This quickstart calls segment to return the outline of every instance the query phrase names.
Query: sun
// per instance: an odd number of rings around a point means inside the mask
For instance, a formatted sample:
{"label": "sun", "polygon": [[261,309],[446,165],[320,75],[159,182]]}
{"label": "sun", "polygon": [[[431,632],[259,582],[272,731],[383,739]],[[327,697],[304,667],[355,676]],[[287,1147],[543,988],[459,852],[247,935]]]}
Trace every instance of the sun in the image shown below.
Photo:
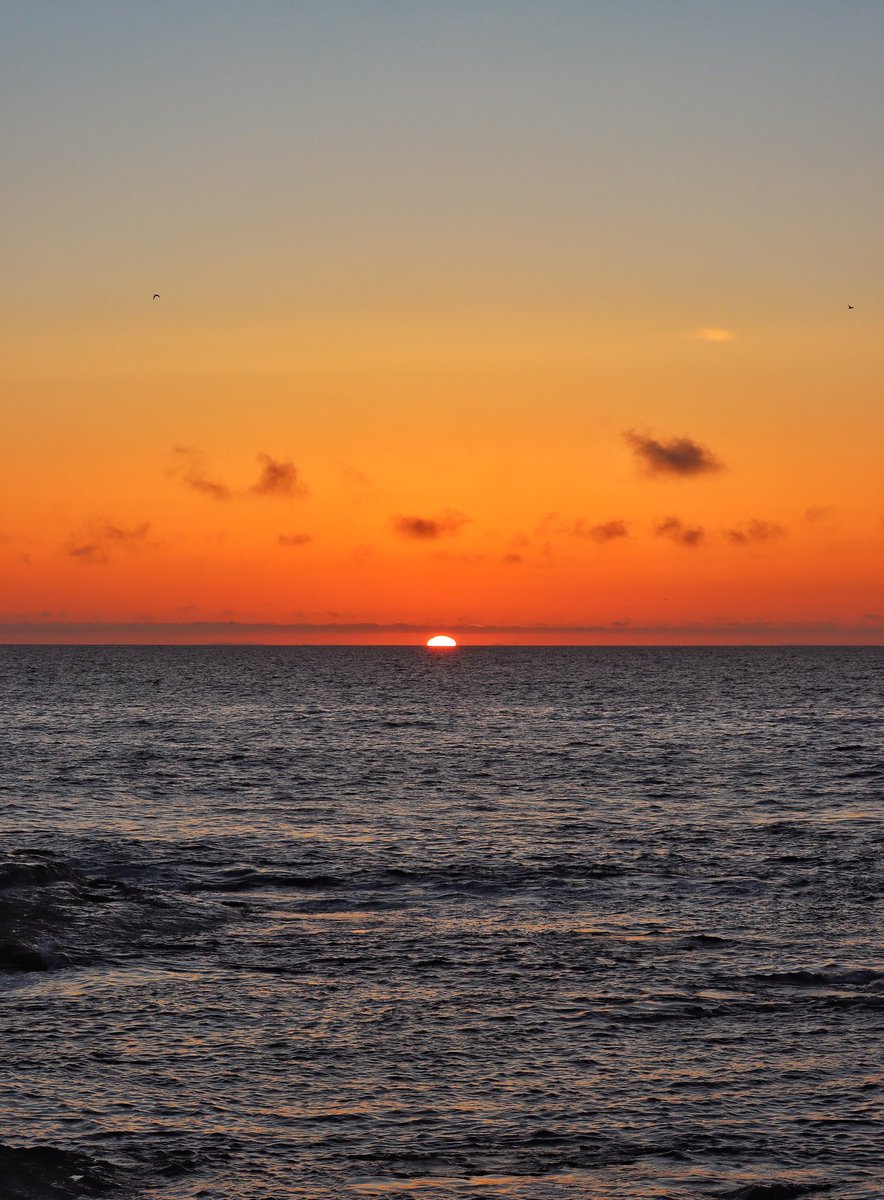
{"label": "sun", "polygon": [[439,635],[431,637],[426,643],[426,646],[430,648],[454,648],[458,645],[455,639],[447,635]]}

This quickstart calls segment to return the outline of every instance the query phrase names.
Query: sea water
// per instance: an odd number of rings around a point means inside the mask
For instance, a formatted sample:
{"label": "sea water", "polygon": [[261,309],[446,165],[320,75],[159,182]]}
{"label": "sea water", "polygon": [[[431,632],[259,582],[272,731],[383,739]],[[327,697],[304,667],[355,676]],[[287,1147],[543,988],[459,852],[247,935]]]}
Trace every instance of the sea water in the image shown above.
{"label": "sea water", "polygon": [[823,1193],[832,1200],[866,1200],[881,1193],[882,872],[882,650],[870,648],[470,648],[438,653],[419,648],[0,647],[0,1198],[123,1196],[168,1200],[287,1200],[307,1197],[780,1198]]}

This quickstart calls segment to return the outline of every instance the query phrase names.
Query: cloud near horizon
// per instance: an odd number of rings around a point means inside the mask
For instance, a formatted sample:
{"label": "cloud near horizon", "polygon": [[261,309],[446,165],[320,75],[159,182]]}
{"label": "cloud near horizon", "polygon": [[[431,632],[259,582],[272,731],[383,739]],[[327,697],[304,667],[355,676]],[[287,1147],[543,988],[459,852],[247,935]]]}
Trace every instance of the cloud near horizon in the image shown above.
{"label": "cloud near horizon", "polygon": [[701,544],[706,535],[703,526],[687,525],[679,517],[671,516],[666,518],[655,526],[654,532],[657,537],[665,538],[685,547],[690,548],[695,548]]}
{"label": "cloud near horizon", "polygon": [[651,476],[668,475],[687,477],[716,472],[723,469],[722,463],[706,448],[692,439],[685,436],[673,438],[665,442],[650,436],[640,434],[633,430],[627,430],[623,435],[632,450],[644,473]]}
{"label": "cloud near horizon", "polygon": [[446,509],[434,517],[427,517],[412,515],[402,515],[391,518],[392,526],[400,536],[414,540],[433,540],[455,534],[471,519],[464,514],[455,510]]}

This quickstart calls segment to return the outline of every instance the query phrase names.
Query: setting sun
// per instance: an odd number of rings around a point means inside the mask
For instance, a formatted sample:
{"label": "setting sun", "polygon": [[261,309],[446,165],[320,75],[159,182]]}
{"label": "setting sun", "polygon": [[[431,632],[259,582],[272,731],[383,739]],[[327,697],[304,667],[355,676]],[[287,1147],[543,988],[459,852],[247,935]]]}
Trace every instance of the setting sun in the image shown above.
{"label": "setting sun", "polygon": [[438,635],[428,639],[426,646],[429,648],[454,648],[458,645],[455,639],[446,635]]}

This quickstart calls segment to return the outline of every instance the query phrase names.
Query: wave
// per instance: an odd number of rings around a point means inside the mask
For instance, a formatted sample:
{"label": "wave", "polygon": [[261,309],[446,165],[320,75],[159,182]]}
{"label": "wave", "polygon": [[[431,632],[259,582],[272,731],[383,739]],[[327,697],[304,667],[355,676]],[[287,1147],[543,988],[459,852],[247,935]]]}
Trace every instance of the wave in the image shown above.
{"label": "wave", "polygon": [[3,1181],[3,1200],[80,1200],[84,1197],[108,1195],[120,1192],[121,1180],[117,1169],[107,1162],[81,1153],[46,1145],[27,1147],[16,1147],[0,1144],[0,1177]]}

